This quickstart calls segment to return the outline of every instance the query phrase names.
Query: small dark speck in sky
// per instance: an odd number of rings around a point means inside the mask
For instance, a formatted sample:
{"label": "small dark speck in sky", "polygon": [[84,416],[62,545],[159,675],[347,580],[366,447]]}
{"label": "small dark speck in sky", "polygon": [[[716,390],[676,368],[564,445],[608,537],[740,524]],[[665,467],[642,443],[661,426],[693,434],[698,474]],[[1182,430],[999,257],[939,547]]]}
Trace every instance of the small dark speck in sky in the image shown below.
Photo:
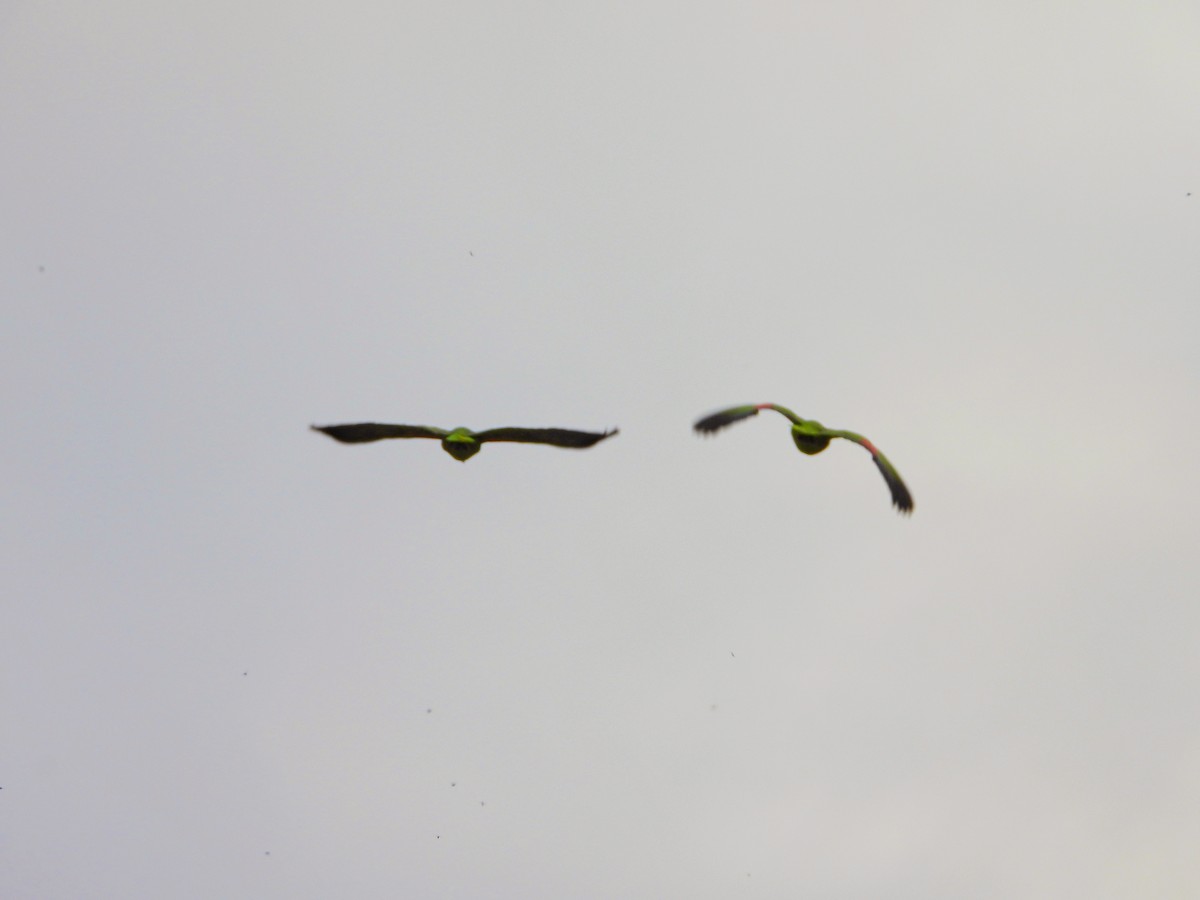
{"label": "small dark speck in sky", "polygon": [[45,267],[39,264],[38,269],[39,273],[44,273],[45,271]]}
{"label": "small dark speck in sky", "polygon": [[456,782],[451,782],[450,785],[451,787],[455,787],[456,786]]}
{"label": "small dark speck in sky", "polygon": [[428,708],[425,710],[426,714],[431,714],[432,712],[432,708]]}

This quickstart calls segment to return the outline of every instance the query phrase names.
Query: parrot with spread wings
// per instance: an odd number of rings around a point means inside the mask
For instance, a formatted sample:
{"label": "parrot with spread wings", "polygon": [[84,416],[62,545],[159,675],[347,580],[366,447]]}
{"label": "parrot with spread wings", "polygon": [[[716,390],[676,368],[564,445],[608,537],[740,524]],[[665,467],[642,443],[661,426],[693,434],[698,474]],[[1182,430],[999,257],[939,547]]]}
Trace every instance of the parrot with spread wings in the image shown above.
{"label": "parrot with spread wings", "polygon": [[587,432],[556,428],[500,427],[477,432],[464,427],[448,430],[429,426],[367,423],[310,427],[344,443],[363,443],[396,438],[425,438],[441,440],[442,449],[455,459],[464,462],[479,452],[484,442],[509,442],[542,444],[571,448],[587,448],[617,433],[618,429],[602,432]]}

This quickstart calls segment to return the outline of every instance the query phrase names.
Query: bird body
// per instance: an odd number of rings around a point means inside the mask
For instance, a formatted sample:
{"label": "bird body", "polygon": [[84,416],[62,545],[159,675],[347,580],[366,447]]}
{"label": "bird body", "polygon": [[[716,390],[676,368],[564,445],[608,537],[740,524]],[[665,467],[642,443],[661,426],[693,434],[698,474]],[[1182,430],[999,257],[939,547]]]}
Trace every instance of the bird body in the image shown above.
{"label": "bird body", "polygon": [[452,430],[441,439],[441,446],[445,451],[458,461],[464,462],[481,450],[480,444],[473,435],[470,430],[464,427],[460,427]]}
{"label": "bird body", "polygon": [[865,437],[852,432],[827,428],[815,420],[803,419],[790,410],[776,404],[767,403],[729,408],[709,415],[697,421],[694,426],[695,430],[704,434],[711,434],[738,421],[758,414],[760,410],[768,409],[778,412],[791,421],[791,436],[798,450],[806,455],[815,455],[824,451],[834,438],[841,438],[860,445],[870,452],[874,462],[881,473],[890,491],[893,504],[901,513],[910,514],[915,506],[910,493],[896,470],[882,453]]}
{"label": "bird body", "polygon": [[814,420],[803,420],[792,425],[791,434],[794,442],[799,450],[806,455],[814,455],[820,453],[828,447],[832,439],[830,435],[826,434],[823,426]]}
{"label": "bird body", "polygon": [[597,433],[555,428],[538,428],[504,427],[475,432],[465,426],[448,430],[429,426],[370,423],[351,424],[310,427],[344,443],[363,443],[392,438],[427,438],[440,440],[442,449],[455,459],[463,463],[480,451],[483,442],[498,442],[537,443],[570,448],[587,448],[610,436],[617,434],[617,429]]}

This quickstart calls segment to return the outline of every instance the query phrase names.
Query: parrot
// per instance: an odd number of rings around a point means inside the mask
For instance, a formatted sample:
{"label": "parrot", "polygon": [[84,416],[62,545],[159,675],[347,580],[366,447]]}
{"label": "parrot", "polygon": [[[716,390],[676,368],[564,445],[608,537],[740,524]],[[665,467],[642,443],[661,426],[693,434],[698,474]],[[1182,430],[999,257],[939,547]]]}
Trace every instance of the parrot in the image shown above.
{"label": "parrot", "polygon": [[875,464],[881,473],[890,491],[893,505],[902,514],[911,514],[914,504],[911,494],[897,471],[885,456],[865,437],[849,431],[829,429],[817,421],[804,419],[782,406],[770,403],[734,407],[709,414],[694,423],[695,430],[702,434],[711,434],[738,421],[757,415],[761,409],[773,410],[781,414],[791,421],[791,435],[797,448],[806,455],[814,455],[825,450],[834,438],[846,439],[863,447],[870,453]]}
{"label": "parrot", "polygon": [[480,451],[482,443],[491,441],[545,444],[571,448],[586,448],[618,433],[618,429],[601,432],[587,432],[556,428],[500,427],[477,432],[464,427],[448,430],[429,426],[369,423],[311,426],[311,428],[344,443],[363,443],[392,438],[427,438],[440,440],[442,449],[458,461],[465,462]]}

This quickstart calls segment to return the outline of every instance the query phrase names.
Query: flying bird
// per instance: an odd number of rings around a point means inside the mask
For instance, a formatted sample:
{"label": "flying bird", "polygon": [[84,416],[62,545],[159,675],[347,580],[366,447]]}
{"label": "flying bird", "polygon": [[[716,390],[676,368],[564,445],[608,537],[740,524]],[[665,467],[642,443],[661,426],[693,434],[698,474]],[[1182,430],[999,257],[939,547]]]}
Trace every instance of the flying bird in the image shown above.
{"label": "flying bird", "polygon": [[773,410],[783,415],[792,422],[791,435],[798,449],[806,455],[815,455],[825,450],[833,438],[842,438],[860,445],[870,452],[890,491],[893,504],[902,514],[910,514],[914,507],[911,495],[897,471],[882,453],[865,437],[849,431],[829,429],[814,420],[803,419],[791,411],[776,404],[769,403],[735,407],[716,412],[697,421],[694,426],[695,430],[703,434],[711,434],[738,421],[757,415],[760,410],[766,409]]}
{"label": "flying bird", "polygon": [[588,448],[606,438],[619,433],[617,429],[598,433],[555,428],[502,427],[476,432],[464,427],[447,430],[430,426],[365,423],[310,427],[344,443],[363,443],[392,438],[428,438],[440,440],[442,448],[455,459],[464,462],[476,454],[484,442],[510,442],[543,444],[571,448]]}

